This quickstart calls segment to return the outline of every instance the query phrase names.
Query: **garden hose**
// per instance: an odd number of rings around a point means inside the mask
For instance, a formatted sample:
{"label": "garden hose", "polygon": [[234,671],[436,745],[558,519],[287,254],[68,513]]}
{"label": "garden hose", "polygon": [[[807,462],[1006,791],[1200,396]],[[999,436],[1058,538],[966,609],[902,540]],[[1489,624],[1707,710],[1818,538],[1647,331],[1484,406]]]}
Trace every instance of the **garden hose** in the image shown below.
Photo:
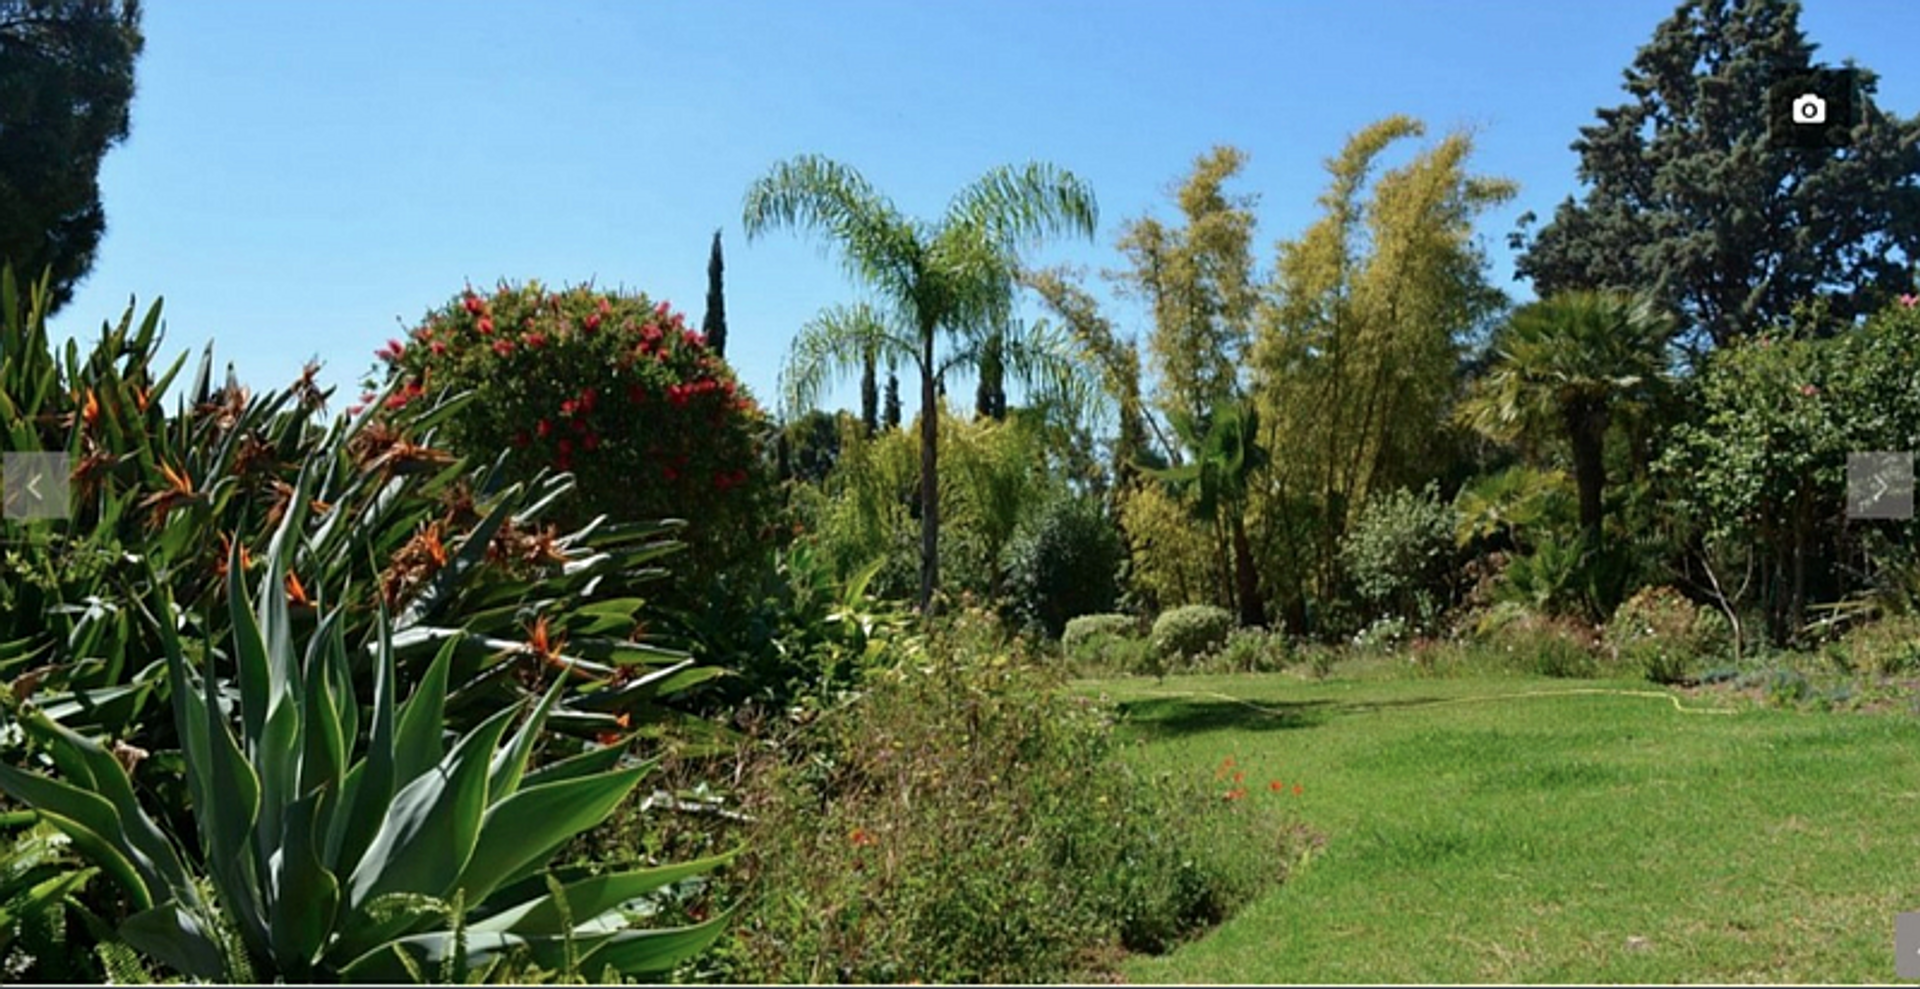
{"label": "garden hose", "polygon": [[[1638,691],[1603,688],[1574,688],[1574,689],[1520,692],[1452,698],[1397,705],[1401,707],[1414,708],[1506,699],[1584,695],[1602,695],[1666,699],[1680,714],[1732,715],[1739,712],[1734,708],[1689,708],[1681,704],[1679,696],[1663,691]],[[1202,697],[1227,701],[1273,716],[1284,716],[1292,712],[1262,706],[1252,702],[1214,691],[1152,691],[1147,696],[1168,697]],[[1362,705],[1356,707],[1370,707],[1380,711],[1381,705]]]}

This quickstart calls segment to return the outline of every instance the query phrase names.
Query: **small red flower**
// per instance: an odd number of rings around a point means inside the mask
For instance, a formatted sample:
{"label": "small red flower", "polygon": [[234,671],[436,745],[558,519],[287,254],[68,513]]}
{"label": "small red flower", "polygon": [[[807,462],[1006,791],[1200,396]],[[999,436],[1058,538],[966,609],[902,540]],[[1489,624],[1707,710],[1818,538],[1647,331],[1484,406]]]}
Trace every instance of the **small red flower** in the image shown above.
{"label": "small red flower", "polygon": [[429,345],[430,353],[437,356],[446,354],[448,348],[445,343],[439,340],[432,340]]}
{"label": "small red flower", "polygon": [[537,435],[543,439],[549,436],[552,428],[549,420],[542,418],[537,421],[535,428]]}
{"label": "small red flower", "polygon": [[476,315],[482,314],[485,308],[484,302],[476,295],[469,291],[463,303],[464,307],[468,313]]}
{"label": "small red flower", "polygon": [[857,847],[869,847],[877,844],[877,839],[863,828],[855,827],[849,835],[850,843]]}
{"label": "small red flower", "polygon": [[1232,776],[1233,782],[1237,784],[1244,782],[1244,772],[1235,772]]}
{"label": "small red flower", "polygon": [[512,341],[503,338],[494,341],[492,348],[497,355],[504,357],[511,355],[514,349]]}
{"label": "small red flower", "polygon": [[662,301],[657,304],[654,311],[656,318],[666,318],[669,312],[669,302]]}
{"label": "small red flower", "polygon": [[528,347],[532,349],[540,349],[545,347],[548,342],[548,340],[544,333],[535,332],[527,335],[525,342]]}
{"label": "small red flower", "polygon": [[476,325],[479,333],[483,335],[491,335],[494,331],[494,322],[491,316],[482,316],[478,321]]}
{"label": "small red flower", "polygon": [[1302,794],[1303,788],[1301,784],[1297,783],[1293,785],[1293,793],[1297,796]]}
{"label": "small red flower", "polygon": [[1279,780],[1272,780],[1269,784],[1270,790],[1274,792],[1282,792],[1285,788],[1283,781]]}
{"label": "small red flower", "polygon": [[597,330],[600,326],[603,318],[599,312],[588,314],[582,324],[583,333],[591,333]]}
{"label": "small red flower", "polygon": [[591,387],[585,387],[579,395],[578,401],[581,412],[592,413],[597,401],[597,394],[595,389]]}
{"label": "small red flower", "polygon": [[1224,795],[1224,799],[1230,801],[1235,801],[1244,797],[1247,791],[1243,788],[1237,788],[1227,791]]}

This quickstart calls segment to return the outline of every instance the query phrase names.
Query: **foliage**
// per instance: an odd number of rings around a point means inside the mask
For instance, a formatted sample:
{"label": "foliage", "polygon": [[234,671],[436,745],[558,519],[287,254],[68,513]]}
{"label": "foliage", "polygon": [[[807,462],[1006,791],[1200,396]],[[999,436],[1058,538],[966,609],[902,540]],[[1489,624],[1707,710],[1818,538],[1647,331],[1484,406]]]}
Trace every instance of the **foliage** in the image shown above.
{"label": "foliage", "polygon": [[1542,439],[1550,435],[1566,440],[1579,499],[1581,525],[1594,540],[1601,537],[1606,479],[1605,442],[1609,427],[1650,405],[1664,381],[1665,353],[1672,324],[1654,310],[1649,300],[1611,292],[1569,291],[1524,306],[1495,331],[1490,347],[1495,359],[1490,369],[1473,383],[1459,410],[1460,417],[1482,434],[1506,442],[1520,441],[1537,449]]}
{"label": "foliage", "polygon": [[1215,407],[1232,401],[1241,391],[1238,369],[1248,342],[1257,293],[1251,253],[1254,197],[1226,193],[1224,187],[1245,165],[1247,154],[1231,146],[1217,146],[1194,160],[1191,172],[1173,193],[1185,225],[1171,229],[1149,216],[1132,220],[1124,226],[1118,245],[1130,265],[1118,277],[1123,289],[1142,298],[1151,310],[1152,328],[1147,344],[1158,385],[1154,401],[1168,419],[1203,420]]}
{"label": "foliage", "polygon": [[1299,238],[1282,242],[1268,302],[1259,309],[1250,362],[1266,448],[1280,452],[1252,504],[1260,536],[1259,567],[1297,626],[1308,602],[1329,602],[1340,586],[1339,545],[1352,518],[1374,493],[1422,483],[1439,475],[1452,442],[1447,421],[1465,345],[1504,304],[1504,296],[1486,281],[1486,259],[1472,232],[1476,217],[1513,196],[1513,184],[1466,171],[1473,143],[1465,133],[1449,134],[1402,166],[1371,177],[1387,149],[1424,132],[1420,122],[1395,116],[1361,130],[1330,163],[1331,183],[1319,201],[1324,213]]}
{"label": "foliage", "polygon": [[255,594],[249,596],[236,551],[227,579],[234,677],[225,680],[199,665],[174,630],[179,617],[164,591],[155,600],[198,842],[172,835],[141,803],[120,752],[16,703],[18,721],[50,754],[59,778],[0,764],[0,789],[36,808],[124,890],[136,913],[117,927],[125,942],[187,977],[241,981],[263,978],[413,981],[437,967],[486,968],[508,953],[525,953],[542,965],[585,971],[658,972],[701,949],[718,934],[721,918],[689,929],[635,930],[621,906],[667,883],[717,865],[711,861],[605,875],[545,876],[540,869],[565,840],[610,812],[648,767],[615,768],[625,747],[611,744],[532,770],[530,762],[574,664],[549,654],[535,657],[552,681],[537,704],[506,706],[447,745],[442,722],[457,639],[442,647],[409,699],[398,705],[395,649],[383,618],[372,646],[373,703],[363,723],[340,609],[327,609],[306,625],[284,591],[299,523],[289,515],[274,535]]}
{"label": "foliage", "polygon": [[682,517],[689,505],[699,505],[684,533],[694,582],[755,554],[764,543],[768,506],[757,443],[761,425],[758,409],[702,335],[686,328],[682,315],[641,295],[608,294],[581,285],[551,293],[536,281],[517,286],[502,283],[491,295],[468,289],[427,315],[406,341],[393,340],[380,352],[393,390],[382,410],[399,410],[431,393],[471,391],[475,399],[447,422],[445,441],[452,450],[489,457],[504,449],[507,476],[521,480],[547,469],[575,474],[580,481],[574,501],[557,507],[560,517],[578,523],[603,514],[617,521]]}
{"label": "foliage", "polygon": [[1096,503],[1082,498],[1064,497],[1050,501],[1036,510],[1004,551],[1008,604],[1023,623],[1038,627],[1049,637],[1059,637],[1076,616],[1112,610],[1119,598],[1118,573],[1124,551],[1118,531]]}
{"label": "foliage", "polygon": [[702,333],[716,357],[724,359],[727,339],[724,287],[724,263],[721,240],[721,231],[716,230],[712,239],[708,269],[708,285],[706,299],[706,308],[702,321]]}
{"label": "foliage", "polygon": [[1588,677],[1598,672],[1598,639],[1591,628],[1569,619],[1541,614],[1519,604],[1509,602],[1498,605],[1479,616],[1473,626],[1473,638],[1493,650],[1508,670],[1550,677]]}
{"label": "foliage", "polygon": [[[939,581],[940,476],[938,465],[940,388],[949,370],[979,369],[990,340],[1002,370],[1041,395],[1083,403],[1069,342],[1044,328],[1012,325],[1010,316],[1018,249],[1039,237],[1064,231],[1091,235],[1098,216],[1091,191],[1073,174],[1044,164],[996,168],[960,191],[937,223],[908,219],[851,167],[817,156],[801,156],[777,164],[749,188],[742,218],[750,239],[782,226],[817,233],[839,249],[850,275],[877,291],[880,304],[830,308],[805,327],[795,341],[783,376],[790,413],[810,405],[829,381],[883,358],[890,367],[905,363],[918,371],[921,387],[920,446],[921,610],[930,611]],[[936,356],[942,329],[952,346]]]}
{"label": "foliage", "polygon": [[1564,473],[1517,465],[1473,480],[1457,492],[1453,505],[1458,524],[1455,543],[1463,547],[1478,541],[1519,547],[1527,545],[1531,538],[1571,523],[1574,518],[1569,480]]}
{"label": "foliage", "polygon": [[[0,276],[0,399],[10,451],[64,451],[74,462],[70,518],[9,524],[16,537],[0,558],[0,675],[53,719],[155,750],[173,745],[171,725],[145,723],[143,706],[167,690],[160,635],[144,605],[164,590],[197,620],[204,641],[226,641],[225,576],[236,554],[243,571],[257,571],[277,525],[294,524],[285,592],[303,608],[322,603],[341,608],[344,635],[357,646],[371,640],[374,617],[384,608],[392,617],[396,647],[410,677],[443,642],[456,641],[456,692],[449,709],[459,721],[525,694],[509,660],[539,613],[550,615],[550,633],[568,637],[590,681],[626,680],[679,664],[685,657],[635,641],[639,598],[610,598],[576,609],[603,578],[617,574],[628,584],[660,574],[648,565],[673,550],[660,524],[602,525],[564,533],[541,519],[570,483],[547,475],[513,486],[485,466],[472,468],[433,446],[435,431],[468,397],[414,402],[377,424],[369,415],[317,424],[311,418],[327,398],[304,379],[285,391],[254,396],[234,382],[214,389],[208,351],[171,417],[164,410],[184,358],[163,370],[152,363],[160,342],[157,305],[136,326],[132,306],[83,358],[77,343],[57,357],[47,338],[45,283],[23,299],[9,273]],[[640,689],[623,695],[621,704],[651,705],[655,695]]]}
{"label": "foliage", "polygon": [[0,262],[37,278],[44,270],[50,283],[49,313],[69,302],[76,285],[92,267],[106,224],[97,177],[105,153],[128,136],[135,83],[135,64],[144,47],[139,0],[0,0]]}
{"label": "foliage", "polygon": [[85,953],[77,949],[68,933],[69,917],[77,911],[71,899],[99,873],[96,867],[83,867],[65,835],[31,811],[0,811],[0,884],[0,975],[12,982],[98,982],[87,969]]}
{"label": "foliage", "polygon": [[1712,641],[1714,612],[1701,609],[1670,586],[1645,587],[1620,605],[1606,627],[1605,642],[1617,659],[1656,683],[1672,683],[1682,681],[1699,660],[1711,657],[1724,642]]}
{"label": "foliage", "polygon": [[1866,623],[1850,630],[1837,642],[1825,647],[1826,651],[1848,671],[1859,671],[1885,677],[1910,676],[1920,672],[1920,619],[1910,615],[1901,615]]}
{"label": "foliage", "polygon": [[1379,613],[1426,624],[1448,603],[1456,531],[1459,527],[1455,510],[1440,498],[1436,484],[1417,493],[1404,488],[1370,500],[1361,510],[1341,543],[1342,564],[1360,597]]}
{"label": "foliage", "polygon": [[1520,254],[1515,267],[1545,297],[1573,288],[1619,288],[1652,292],[1667,311],[1678,313],[1698,343],[1720,346],[1778,323],[1804,302],[1822,298],[1843,323],[1881,307],[1905,285],[1908,264],[1920,253],[1920,204],[1911,193],[1920,124],[1875,107],[1876,74],[1855,65],[1857,119],[1845,154],[1807,153],[1769,139],[1770,86],[1807,73],[1815,48],[1799,28],[1799,4],[1785,0],[1686,0],[1656,31],[1624,75],[1629,102],[1603,110],[1574,143],[1587,189],[1579,201],[1569,197]]}
{"label": "foliage", "polygon": [[1239,627],[1232,630],[1223,645],[1205,666],[1235,673],[1266,673],[1279,671],[1287,666],[1291,658],[1284,633],[1276,629]]}
{"label": "foliage", "polygon": [[751,806],[750,849],[742,864],[754,881],[729,953],[740,960],[734,982],[1073,982],[1090,953],[1117,945],[1133,951],[1165,951],[1281,879],[1298,850],[1281,817],[1248,801],[1222,799],[1220,783],[1144,775],[1122,757],[1108,707],[1063,691],[1057,682],[1025,666],[978,617],[966,616],[935,635],[932,664],[903,664],[845,708],[823,716],[790,742],[766,795]]}
{"label": "foliage", "polygon": [[1176,494],[1157,482],[1147,481],[1129,488],[1121,499],[1120,525],[1128,544],[1130,590],[1141,599],[1144,611],[1220,601],[1228,574],[1226,564],[1217,553],[1218,546]]}
{"label": "foliage", "polygon": [[1151,634],[1152,650],[1158,660],[1169,667],[1181,663],[1192,663],[1224,645],[1235,623],[1232,613],[1214,605],[1186,605],[1164,612],[1153,623]]}
{"label": "foliage", "polygon": [[1083,643],[1102,637],[1113,636],[1122,637],[1138,635],[1143,629],[1138,617],[1124,614],[1103,613],[1099,614],[1084,614],[1067,620],[1059,637],[1062,648],[1069,650]]}
{"label": "foliage", "polygon": [[1035,292],[1051,314],[1061,322],[1098,370],[1101,386],[1114,411],[1116,433],[1110,444],[1106,484],[1115,493],[1123,492],[1139,479],[1142,468],[1164,467],[1173,451],[1147,408],[1141,393],[1141,362],[1136,342],[1116,336],[1112,322],[1101,315],[1096,300],[1079,285],[1065,268],[1021,272],[1022,284]]}

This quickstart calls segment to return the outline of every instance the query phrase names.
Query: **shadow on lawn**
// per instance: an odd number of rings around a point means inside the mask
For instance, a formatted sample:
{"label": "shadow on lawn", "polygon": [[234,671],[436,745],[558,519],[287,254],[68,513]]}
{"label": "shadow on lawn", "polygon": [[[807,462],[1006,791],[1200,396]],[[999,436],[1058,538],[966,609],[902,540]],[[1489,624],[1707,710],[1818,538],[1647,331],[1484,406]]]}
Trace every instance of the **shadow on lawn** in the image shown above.
{"label": "shadow on lawn", "polygon": [[1267,731],[1316,727],[1326,721],[1331,705],[1326,701],[1246,703],[1221,698],[1199,697],[1157,697],[1122,702],[1119,709],[1126,723],[1146,735],[1156,737],[1174,737],[1221,730]]}

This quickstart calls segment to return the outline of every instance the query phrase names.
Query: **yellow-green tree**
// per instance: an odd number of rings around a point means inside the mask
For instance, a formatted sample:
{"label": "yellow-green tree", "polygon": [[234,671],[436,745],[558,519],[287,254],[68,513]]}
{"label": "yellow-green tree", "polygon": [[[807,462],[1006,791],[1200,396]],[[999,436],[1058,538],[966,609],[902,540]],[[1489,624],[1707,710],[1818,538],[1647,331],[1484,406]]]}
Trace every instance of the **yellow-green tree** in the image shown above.
{"label": "yellow-green tree", "polygon": [[1327,166],[1332,180],[1319,201],[1324,214],[1297,238],[1281,242],[1269,297],[1259,308],[1251,361],[1254,394],[1272,459],[1267,478],[1253,490],[1265,571],[1300,618],[1305,597],[1328,595],[1339,583],[1339,538],[1370,492],[1419,485],[1439,472],[1464,343],[1504,307],[1505,299],[1486,279],[1486,261],[1472,225],[1484,210],[1510,199],[1516,188],[1508,181],[1471,175],[1466,166],[1473,146],[1469,135],[1454,132],[1418,152],[1406,164],[1375,174],[1387,149],[1425,133],[1419,121],[1397,115],[1362,129]]}

